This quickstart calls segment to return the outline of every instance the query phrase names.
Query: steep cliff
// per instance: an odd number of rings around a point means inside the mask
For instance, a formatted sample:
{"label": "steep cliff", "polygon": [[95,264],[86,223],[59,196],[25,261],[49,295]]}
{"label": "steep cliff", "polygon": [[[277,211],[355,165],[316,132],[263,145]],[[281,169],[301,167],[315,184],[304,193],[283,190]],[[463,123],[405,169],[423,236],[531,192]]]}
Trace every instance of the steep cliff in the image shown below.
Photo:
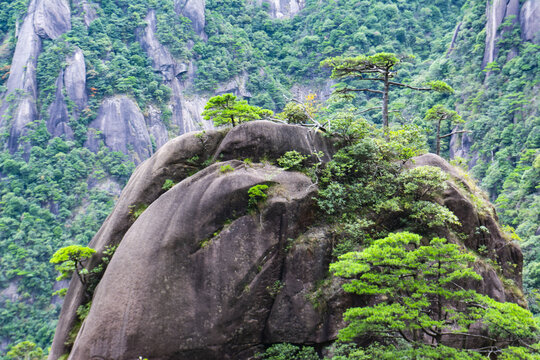
{"label": "steep cliff", "polygon": [[288,18],[292,17],[300,11],[305,5],[305,0],[257,0],[257,5],[267,4],[269,5],[270,11],[271,16],[275,18]]}
{"label": "steep cliff", "polygon": [[[482,64],[483,68],[487,64],[496,60],[499,49],[498,41],[503,37],[505,32],[507,33],[512,31],[512,27],[516,25],[520,25],[522,39],[526,41],[533,41],[538,43],[538,33],[540,30],[540,1],[536,0],[528,0],[524,2],[517,0],[487,0],[486,11],[487,22],[485,27],[486,35],[484,56]],[[504,26],[502,25],[507,19],[510,22]],[[511,57],[515,56],[515,49],[510,56]]]}
{"label": "steep cliff", "polygon": [[[75,278],[71,283],[64,305],[50,356],[52,360],[69,351],[69,359],[111,358],[130,359],[142,356],[154,359],[248,359],[267,344],[282,342],[301,344],[326,344],[336,339],[338,329],[343,326],[341,314],[357,300],[341,292],[338,280],[326,278],[335,240],[330,225],[325,222],[314,202],[318,187],[312,179],[299,172],[287,171],[265,162],[292,150],[308,155],[320,152],[322,163],[327,163],[335,152],[331,140],[303,127],[259,121],[241,125],[227,132],[210,132],[184,135],[168,143],[137,169],[121,196],[115,209],[91,243],[100,253],[109,245],[120,244],[93,296],[90,311],[83,323],[76,326],[76,310],[85,299],[81,284]],[[499,273],[487,263],[479,264],[477,270],[485,280],[475,285],[475,289],[500,301],[522,301],[518,291],[507,288],[502,282],[502,275],[519,285],[522,260],[520,249],[508,241],[499,229],[494,211],[491,207],[481,213],[469,198],[473,188],[454,168],[436,155],[425,155],[412,160],[412,167],[429,165],[441,168],[451,176],[442,201],[460,220],[463,244],[472,250],[484,249],[501,263],[503,270]],[[261,184],[271,185],[265,203],[249,205],[248,189]],[[167,178],[179,182],[167,192],[161,187]],[[220,162],[195,172],[206,159],[214,159]],[[144,205],[146,209],[136,220],[129,211]],[[65,345],[68,338],[73,338],[78,331],[71,350]],[[462,241],[448,231],[446,236],[456,242]],[[489,230],[478,234],[481,225]],[[99,255],[91,263],[99,263]],[[247,156],[253,161],[243,161]]]}

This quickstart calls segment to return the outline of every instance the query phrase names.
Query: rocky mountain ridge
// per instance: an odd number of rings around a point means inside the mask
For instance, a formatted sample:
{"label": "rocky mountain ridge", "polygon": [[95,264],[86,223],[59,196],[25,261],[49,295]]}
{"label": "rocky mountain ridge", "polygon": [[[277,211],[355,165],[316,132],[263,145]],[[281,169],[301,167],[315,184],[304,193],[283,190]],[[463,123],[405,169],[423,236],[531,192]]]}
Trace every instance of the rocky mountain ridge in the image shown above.
{"label": "rocky mountain ridge", "polygon": [[[228,131],[187,134],[170,141],[136,170],[121,196],[113,212],[90,244],[100,252],[112,245],[120,244],[93,296],[89,315],[80,325],[76,313],[84,298],[83,286],[76,279],[72,281],[65,301],[49,359],[54,360],[69,351],[69,359],[115,358],[130,359],[142,356],[154,359],[247,359],[268,344],[283,342],[323,345],[336,339],[338,329],[343,326],[341,312],[358,300],[341,292],[339,280],[326,277],[334,243],[331,227],[321,219],[313,200],[317,186],[303,173],[286,171],[263,161],[276,159],[292,149],[308,156],[320,151],[322,161],[327,162],[335,151],[330,139],[304,127],[257,121],[244,124]],[[507,240],[500,229],[493,208],[480,214],[469,198],[472,187],[453,167],[437,156],[429,154],[413,159],[409,166],[435,166],[452,175],[441,202],[457,215],[462,224],[461,231],[467,239],[463,244],[473,252],[483,248],[502,265],[504,276],[519,285],[521,281],[522,255],[518,247]],[[475,284],[474,289],[499,301],[522,302],[521,295],[505,285],[501,274],[485,262],[476,269],[485,279]],[[248,210],[248,189],[259,184],[271,184],[267,201],[257,209]],[[193,157],[203,162],[208,158],[220,161],[190,176],[194,169]],[[142,204],[149,207],[135,220],[130,211]],[[165,193],[161,186],[167,178],[179,183]],[[481,234],[476,230],[481,226],[489,229]],[[90,267],[99,262],[99,256],[92,259]],[[73,349],[65,345],[74,338]],[[448,232],[448,238],[461,242]],[[248,156],[253,161],[242,161]]]}

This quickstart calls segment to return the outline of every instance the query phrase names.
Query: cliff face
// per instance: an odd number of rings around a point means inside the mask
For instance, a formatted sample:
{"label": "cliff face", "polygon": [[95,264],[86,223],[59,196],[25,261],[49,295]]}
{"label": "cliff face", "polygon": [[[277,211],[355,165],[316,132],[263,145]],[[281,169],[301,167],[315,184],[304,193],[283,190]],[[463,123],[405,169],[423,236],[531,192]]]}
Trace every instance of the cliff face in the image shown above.
{"label": "cliff face", "polygon": [[[76,321],[76,309],[85,300],[80,281],[72,281],[66,297],[49,359],[53,360],[70,351],[69,359],[93,359],[98,358],[131,359],[141,356],[153,359],[247,359],[266,344],[285,342],[300,344],[324,344],[336,339],[338,329],[343,326],[341,313],[358,300],[341,292],[339,280],[328,278],[328,266],[332,258],[333,236],[313,201],[318,187],[303,173],[286,171],[261,160],[274,159],[293,149],[307,155],[321,151],[323,163],[335,152],[329,139],[303,127],[257,121],[238,126],[227,133],[214,131],[184,135],[169,142],[136,170],[122,194],[115,209],[89,245],[102,253],[106,246],[120,244],[94,294],[89,315],[84,321],[72,346],[65,344]],[[470,186],[448,163],[433,154],[417,158],[410,166],[430,165],[439,167],[452,176],[442,201],[462,221],[466,247],[473,250],[484,247],[501,261],[504,275],[520,284],[522,258],[520,250],[505,239],[499,228],[492,208],[480,214],[469,198]],[[500,301],[520,301],[516,294],[507,290],[493,268],[486,266],[476,269],[485,279],[474,285],[477,290]],[[267,202],[249,206],[248,189],[259,184],[270,184]],[[178,184],[166,192],[161,187],[167,178]],[[131,211],[144,205],[149,207],[135,220]],[[221,161],[197,172],[208,158]],[[485,226],[489,231],[478,234],[478,226]],[[99,263],[97,255],[89,266]],[[249,156],[252,162],[242,161]]]}
{"label": "cliff face", "polygon": [[256,3],[260,5],[265,3],[269,5],[270,9],[270,14],[275,18],[289,18],[293,16],[299,12],[305,5],[305,0],[257,0]]}
{"label": "cliff face", "polygon": [[540,31],[540,0],[528,0],[524,2],[517,0],[487,0],[486,7],[486,31],[485,50],[482,65],[483,67],[496,59],[499,50],[497,44],[505,31],[510,31],[511,26],[501,27],[504,21],[510,18],[513,25],[519,24],[521,29],[522,39],[526,41],[532,41],[539,44],[538,32]]}

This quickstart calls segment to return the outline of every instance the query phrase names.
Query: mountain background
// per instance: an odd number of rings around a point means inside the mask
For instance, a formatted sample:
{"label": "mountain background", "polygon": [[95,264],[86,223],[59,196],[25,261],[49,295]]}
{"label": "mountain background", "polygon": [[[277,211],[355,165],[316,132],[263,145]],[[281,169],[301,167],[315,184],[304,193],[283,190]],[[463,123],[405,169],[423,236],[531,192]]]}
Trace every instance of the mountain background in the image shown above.
{"label": "mountain background", "polygon": [[[303,102],[309,94],[316,94],[315,103],[328,100],[332,90],[329,70],[320,68],[319,62],[327,57],[390,52],[416,55],[410,63],[404,63],[397,79],[417,85],[429,80],[444,80],[456,90],[455,95],[420,94],[404,89],[391,93],[392,124],[414,124],[424,128],[434,149],[434,125],[423,120],[427,110],[438,102],[458,111],[466,122],[460,127],[470,131],[443,144],[443,155],[467,167],[497,206],[501,222],[515,228],[525,256],[524,285],[536,312],[535,292],[540,286],[540,199],[539,194],[540,162],[539,72],[540,56],[540,0],[378,1],[339,0],[331,1],[307,0],[101,0],[0,0],[0,173],[0,354],[19,341],[31,340],[43,348],[50,346],[62,299],[51,294],[67,285],[55,282],[56,273],[48,260],[58,248],[72,244],[87,244],[111,210],[121,190],[136,165],[148,158],[171,138],[190,131],[212,128],[200,115],[209,97],[227,92],[248,99],[249,103],[280,112],[292,98]],[[360,95],[352,102],[359,111],[378,106],[380,99]],[[321,116],[331,116],[351,104],[334,100]],[[362,113],[368,120],[381,124],[381,116],[375,111]],[[445,132],[453,130],[447,123]]]}

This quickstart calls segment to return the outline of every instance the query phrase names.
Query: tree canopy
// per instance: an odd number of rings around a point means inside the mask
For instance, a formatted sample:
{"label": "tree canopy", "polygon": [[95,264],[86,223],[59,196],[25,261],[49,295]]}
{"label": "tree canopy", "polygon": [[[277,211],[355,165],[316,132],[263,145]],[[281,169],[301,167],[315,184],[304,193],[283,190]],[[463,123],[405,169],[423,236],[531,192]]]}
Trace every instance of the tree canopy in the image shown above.
{"label": "tree canopy", "polygon": [[[404,232],[390,234],[386,237],[375,241],[363,250],[342,255],[336,263],[330,264],[332,274],[350,279],[343,287],[348,292],[377,298],[377,303],[348,309],[343,316],[349,325],[340,331],[339,339],[349,341],[367,333],[387,344],[396,344],[397,340],[406,342],[406,348],[421,349],[428,344],[431,348],[446,347],[449,340],[460,340],[470,337],[479,347],[469,350],[484,354],[503,354],[508,346],[522,346],[524,351],[529,351],[531,342],[539,335],[539,327],[529,311],[513,303],[500,303],[465,286],[468,281],[483,279],[471,268],[476,256],[462,251],[458,245],[448,243],[445,239],[433,238],[428,244],[417,234]],[[474,324],[479,324],[485,332],[473,333],[468,330]],[[424,350],[414,354],[414,358],[422,358]]]}
{"label": "tree canopy", "polygon": [[321,66],[326,66],[332,68],[332,73],[331,77],[335,79],[354,79],[364,81],[382,82],[382,87],[360,88],[354,87],[344,84],[338,84],[334,92],[338,94],[346,94],[354,92],[365,92],[377,94],[382,96],[382,109],[383,125],[386,130],[389,124],[388,117],[389,92],[391,87],[402,87],[414,90],[423,91],[436,91],[446,93],[453,93],[454,90],[448,85],[441,81],[433,81],[425,83],[423,87],[408,84],[399,82],[393,80],[397,75],[397,69],[402,62],[412,58],[411,56],[405,56],[399,57],[393,53],[379,53],[370,56],[362,55],[354,57],[348,57],[340,56],[327,59],[321,62]]}
{"label": "tree canopy", "polygon": [[228,93],[210,98],[202,114],[205,120],[212,120],[215,126],[227,125],[230,124],[234,127],[238,124],[248,121],[265,118],[273,115],[272,111],[255,106],[249,105],[246,100],[238,100],[235,95]]}
{"label": "tree canopy", "polygon": [[61,248],[55,252],[50,261],[51,263],[56,264],[55,268],[61,273],[57,280],[61,280],[70,277],[74,271],[84,286],[88,282],[85,276],[88,272],[84,270],[83,262],[92,256],[96,251],[91,248],[78,245],[72,245]]}
{"label": "tree canopy", "polygon": [[447,134],[443,135],[440,134],[441,130],[441,125],[444,120],[450,123],[450,125],[456,125],[465,122],[462,118],[456,111],[450,110],[439,103],[428,110],[424,119],[428,121],[436,122],[436,154],[440,156],[440,142],[442,138],[446,138],[458,133],[462,133],[467,131],[453,131]]}

